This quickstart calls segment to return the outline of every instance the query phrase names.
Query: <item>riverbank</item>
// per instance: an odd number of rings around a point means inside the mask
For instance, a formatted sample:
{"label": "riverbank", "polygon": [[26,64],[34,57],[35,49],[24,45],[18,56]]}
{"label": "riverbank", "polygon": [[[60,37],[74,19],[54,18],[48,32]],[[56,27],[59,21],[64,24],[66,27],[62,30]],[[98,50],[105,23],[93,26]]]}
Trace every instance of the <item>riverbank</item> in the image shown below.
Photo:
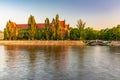
{"label": "riverbank", "polygon": [[116,47],[120,47],[120,41],[111,41],[110,46]]}
{"label": "riverbank", "polygon": [[32,40],[34,41],[30,40],[25,40],[27,41],[21,40],[9,40],[11,41],[6,40],[2,40],[1,42],[0,40],[0,45],[39,45],[37,46],[41,45],[45,46],[43,45],[47,46],[51,46],[55,45],[62,46],[83,46],[86,44],[82,41],[72,41],[68,40],[62,41],[64,40],[52,41],[46,41]]}

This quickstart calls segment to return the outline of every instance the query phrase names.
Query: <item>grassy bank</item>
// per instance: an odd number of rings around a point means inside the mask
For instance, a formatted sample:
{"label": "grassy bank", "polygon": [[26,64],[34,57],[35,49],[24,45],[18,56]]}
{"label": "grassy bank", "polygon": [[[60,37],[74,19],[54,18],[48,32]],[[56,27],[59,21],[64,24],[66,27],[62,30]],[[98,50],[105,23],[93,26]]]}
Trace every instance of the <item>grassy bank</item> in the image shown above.
{"label": "grassy bank", "polygon": [[49,45],[53,46],[51,45],[65,46],[82,46],[86,45],[82,42],[84,41],[70,41],[68,40],[64,41],[60,40],[56,41],[49,41],[45,40],[47,41],[33,40],[34,41],[30,40],[25,41],[23,40],[9,40],[11,41],[6,40],[2,40],[1,42],[0,40],[0,45]]}

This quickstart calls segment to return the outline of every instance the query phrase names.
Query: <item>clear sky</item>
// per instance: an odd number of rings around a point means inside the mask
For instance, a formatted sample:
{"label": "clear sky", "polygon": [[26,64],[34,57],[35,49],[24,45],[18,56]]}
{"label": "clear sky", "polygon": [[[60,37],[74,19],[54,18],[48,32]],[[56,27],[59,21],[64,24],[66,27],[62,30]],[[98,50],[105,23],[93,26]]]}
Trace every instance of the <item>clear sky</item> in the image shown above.
{"label": "clear sky", "polygon": [[0,30],[3,30],[6,24],[6,23],[9,19],[12,21],[16,22],[17,24],[22,23],[27,23],[28,18],[31,13],[35,18],[37,23],[41,22],[45,22],[44,21],[47,16],[51,21],[53,17],[55,17],[56,14],[59,14],[61,20],[66,20],[66,23],[69,23],[71,27],[75,27],[78,19],[81,19],[86,22],[86,27],[92,27],[96,29],[100,29],[108,27],[108,28],[113,27],[119,24],[120,24],[120,0],[0,0]]}

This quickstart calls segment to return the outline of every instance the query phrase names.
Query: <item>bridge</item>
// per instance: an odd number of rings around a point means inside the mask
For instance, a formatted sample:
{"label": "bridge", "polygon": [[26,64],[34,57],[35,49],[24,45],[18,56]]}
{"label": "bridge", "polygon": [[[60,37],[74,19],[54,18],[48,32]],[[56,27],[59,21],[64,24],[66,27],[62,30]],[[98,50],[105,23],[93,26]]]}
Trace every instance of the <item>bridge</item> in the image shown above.
{"label": "bridge", "polygon": [[103,46],[107,45],[111,42],[107,41],[99,40],[87,40],[86,43],[86,45],[94,46],[98,45]]}

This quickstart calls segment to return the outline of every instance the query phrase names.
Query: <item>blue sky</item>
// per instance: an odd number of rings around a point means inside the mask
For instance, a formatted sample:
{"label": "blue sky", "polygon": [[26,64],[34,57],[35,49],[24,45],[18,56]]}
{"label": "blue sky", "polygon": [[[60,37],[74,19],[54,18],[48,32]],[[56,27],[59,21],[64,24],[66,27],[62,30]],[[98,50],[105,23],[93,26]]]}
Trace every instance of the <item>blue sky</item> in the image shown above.
{"label": "blue sky", "polygon": [[0,0],[0,30],[3,30],[6,24],[6,23],[9,19],[19,24],[20,23],[27,23],[28,18],[31,13],[34,17],[35,15],[36,22],[44,22],[45,18],[48,17],[51,21],[53,17],[55,17],[56,14],[59,14],[61,20],[66,20],[66,23],[69,23],[71,27],[75,27],[77,23],[77,20],[81,19],[86,22],[86,27],[92,27],[96,29],[100,29],[108,27],[108,28],[113,27],[119,24],[120,24],[120,0]]}

